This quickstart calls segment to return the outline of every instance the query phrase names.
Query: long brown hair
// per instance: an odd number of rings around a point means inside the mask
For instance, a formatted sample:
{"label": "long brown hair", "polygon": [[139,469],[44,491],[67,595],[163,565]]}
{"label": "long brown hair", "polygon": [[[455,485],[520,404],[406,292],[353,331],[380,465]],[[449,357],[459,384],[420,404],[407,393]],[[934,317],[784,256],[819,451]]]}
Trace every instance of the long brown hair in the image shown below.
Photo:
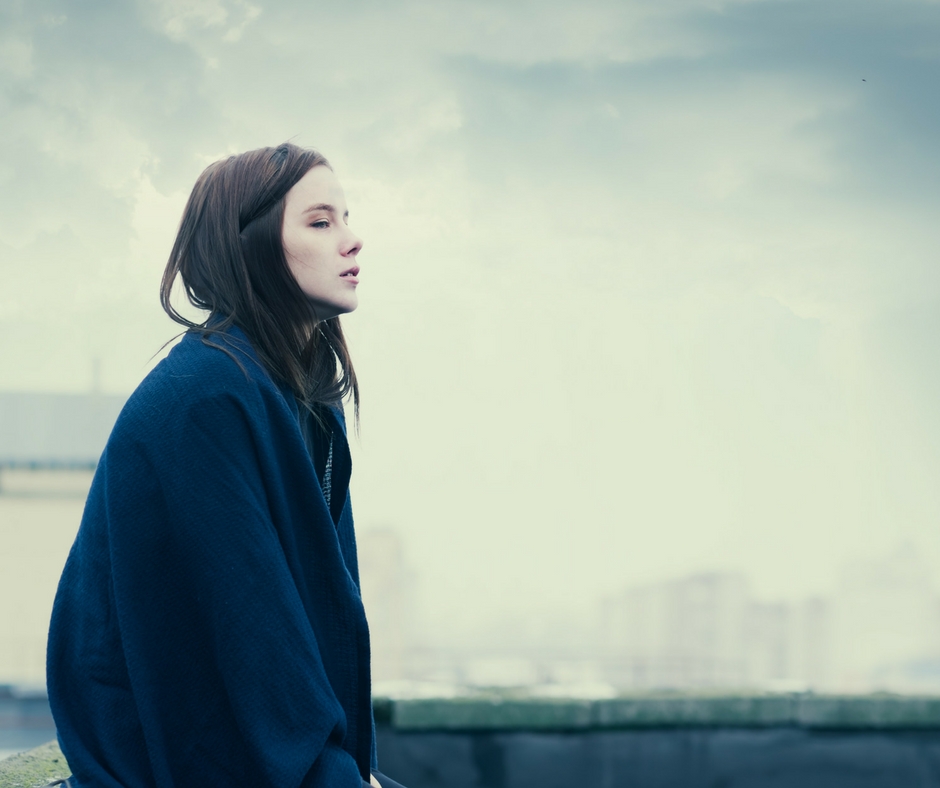
{"label": "long brown hair", "polygon": [[[162,307],[174,321],[202,334],[204,342],[235,324],[244,331],[265,367],[277,381],[287,383],[301,404],[313,410],[317,405],[336,405],[351,393],[358,423],[359,391],[356,377],[338,316],[319,322],[314,308],[291,274],[283,248],[282,231],[285,195],[313,166],[331,166],[320,153],[287,142],[274,148],[262,148],[220,160],[207,167],[196,182],[183,213],[179,231],[163,275],[160,294]],[[177,276],[181,277],[189,302],[210,314],[199,324],[184,317],[171,305],[171,292]]]}

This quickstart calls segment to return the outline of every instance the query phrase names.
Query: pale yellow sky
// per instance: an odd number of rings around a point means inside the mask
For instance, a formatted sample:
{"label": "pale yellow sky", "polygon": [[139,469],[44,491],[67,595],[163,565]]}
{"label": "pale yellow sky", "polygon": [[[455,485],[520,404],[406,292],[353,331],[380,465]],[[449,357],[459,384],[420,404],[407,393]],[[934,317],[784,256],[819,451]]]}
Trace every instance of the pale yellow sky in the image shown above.
{"label": "pale yellow sky", "polygon": [[0,217],[0,389],[85,391],[98,357],[106,391],[132,391],[174,329],[157,305],[158,281],[188,189],[203,166],[220,155],[290,138],[325,152],[346,188],[352,223],[364,240],[360,310],[346,321],[363,390],[362,437],[355,450],[354,507],[360,529],[389,525],[401,531],[428,622],[464,630],[503,615],[585,610],[600,596],[628,585],[710,569],[744,570],[762,597],[792,599],[828,590],[846,561],[888,553],[908,541],[940,570],[938,295],[938,6],[924,2],[828,2],[349,3],[327,9],[300,2],[150,2],[7,8],[0,38],[0,94],[3,98]]}

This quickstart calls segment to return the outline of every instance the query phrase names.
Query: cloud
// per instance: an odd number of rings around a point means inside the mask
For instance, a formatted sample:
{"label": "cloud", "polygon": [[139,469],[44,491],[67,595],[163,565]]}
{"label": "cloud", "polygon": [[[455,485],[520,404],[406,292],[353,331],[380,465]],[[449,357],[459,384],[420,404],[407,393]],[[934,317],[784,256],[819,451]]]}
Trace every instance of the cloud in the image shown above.
{"label": "cloud", "polygon": [[153,3],[141,3],[139,7],[147,19],[174,40],[184,41],[199,33],[209,30],[218,33],[220,27],[223,32],[222,40],[228,42],[238,41],[252,21],[260,15],[261,8],[244,1],[224,2],[224,0],[185,0],[161,0]]}

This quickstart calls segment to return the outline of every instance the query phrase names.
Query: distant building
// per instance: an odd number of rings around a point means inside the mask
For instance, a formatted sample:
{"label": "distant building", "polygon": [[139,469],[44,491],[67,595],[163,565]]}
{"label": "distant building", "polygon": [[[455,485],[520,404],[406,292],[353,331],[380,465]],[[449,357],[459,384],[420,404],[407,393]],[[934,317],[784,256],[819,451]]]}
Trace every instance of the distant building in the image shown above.
{"label": "distant building", "polygon": [[896,691],[901,692],[940,692],[940,604],[927,564],[911,545],[886,556],[845,566],[832,598],[815,597],[796,603],[765,603],[752,600],[744,577],[736,574],[700,574],[672,581],[635,587],[607,599],[602,606],[603,645],[599,653],[606,679],[620,688],[719,687],[842,692]]}
{"label": "distant building", "polygon": [[631,588],[603,602],[601,630],[606,637],[601,653],[606,679],[620,688],[750,687],[777,690],[825,689],[830,677],[832,640],[831,604],[816,598],[797,604],[758,602],[752,599],[746,577],[733,573],[709,573]]}
{"label": "distant building", "polygon": [[125,398],[100,394],[67,394],[0,392],[0,585],[0,682],[43,686],[45,675],[45,642],[53,596],[63,564],[80,523],[84,500],[96,465]]}
{"label": "distant building", "polygon": [[115,421],[125,401],[125,397],[97,393],[75,394],[0,392],[0,495],[40,497],[84,496],[91,473],[95,467]]}
{"label": "distant building", "polygon": [[0,392],[0,467],[42,467],[95,466],[126,397],[96,393],[76,394]]}
{"label": "distant building", "polygon": [[745,612],[745,632],[742,642],[743,650],[742,657],[746,667],[740,683],[749,686],[784,686],[795,678],[792,672],[795,616],[791,606],[783,603],[749,603]]}
{"label": "distant building", "polygon": [[601,626],[606,638],[605,659],[609,682],[626,687],[664,687],[741,685],[747,680],[746,640],[748,633],[749,596],[746,579],[739,574],[702,574],[683,579],[633,588],[604,602]]}
{"label": "distant building", "polygon": [[842,572],[833,603],[833,619],[836,650],[835,657],[839,668],[838,689],[848,691],[873,689],[937,691],[940,687],[940,608],[933,585],[929,567],[913,546],[908,545],[883,558],[850,564]]}
{"label": "distant building", "polygon": [[410,615],[408,579],[401,539],[393,529],[365,529],[358,534],[358,548],[359,568],[363,599],[369,621],[372,652],[372,675],[375,682],[408,678],[407,652],[410,644]]}
{"label": "distant building", "polygon": [[790,607],[791,611],[790,635],[792,639],[789,650],[790,658],[790,675],[807,689],[816,690],[827,690],[833,687],[834,652],[833,604],[831,600],[816,596],[802,601]]}

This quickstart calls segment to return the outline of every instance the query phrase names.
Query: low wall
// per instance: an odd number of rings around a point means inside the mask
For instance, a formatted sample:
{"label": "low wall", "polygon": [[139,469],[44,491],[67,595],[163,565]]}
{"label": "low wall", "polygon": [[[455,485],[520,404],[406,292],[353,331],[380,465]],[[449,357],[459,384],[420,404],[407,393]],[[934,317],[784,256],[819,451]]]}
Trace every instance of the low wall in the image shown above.
{"label": "low wall", "polygon": [[54,729],[54,724],[46,695],[43,690],[24,690],[8,685],[0,685],[0,731],[14,729],[22,730],[35,729]]}
{"label": "low wall", "polygon": [[557,788],[567,787],[748,788],[887,788],[940,786],[940,699],[890,696],[839,697],[807,695],[661,695],[596,701],[517,698],[498,696],[445,700],[404,700],[376,703],[378,743],[382,770],[411,788]]}
{"label": "low wall", "polygon": [[[375,699],[380,766],[387,774],[410,788],[615,788],[619,786],[669,788],[887,788],[940,786],[940,699],[884,695],[845,697],[808,695],[650,695],[601,700],[536,698],[507,693],[445,699]],[[68,770],[54,744],[0,763],[0,788],[40,785]]]}

